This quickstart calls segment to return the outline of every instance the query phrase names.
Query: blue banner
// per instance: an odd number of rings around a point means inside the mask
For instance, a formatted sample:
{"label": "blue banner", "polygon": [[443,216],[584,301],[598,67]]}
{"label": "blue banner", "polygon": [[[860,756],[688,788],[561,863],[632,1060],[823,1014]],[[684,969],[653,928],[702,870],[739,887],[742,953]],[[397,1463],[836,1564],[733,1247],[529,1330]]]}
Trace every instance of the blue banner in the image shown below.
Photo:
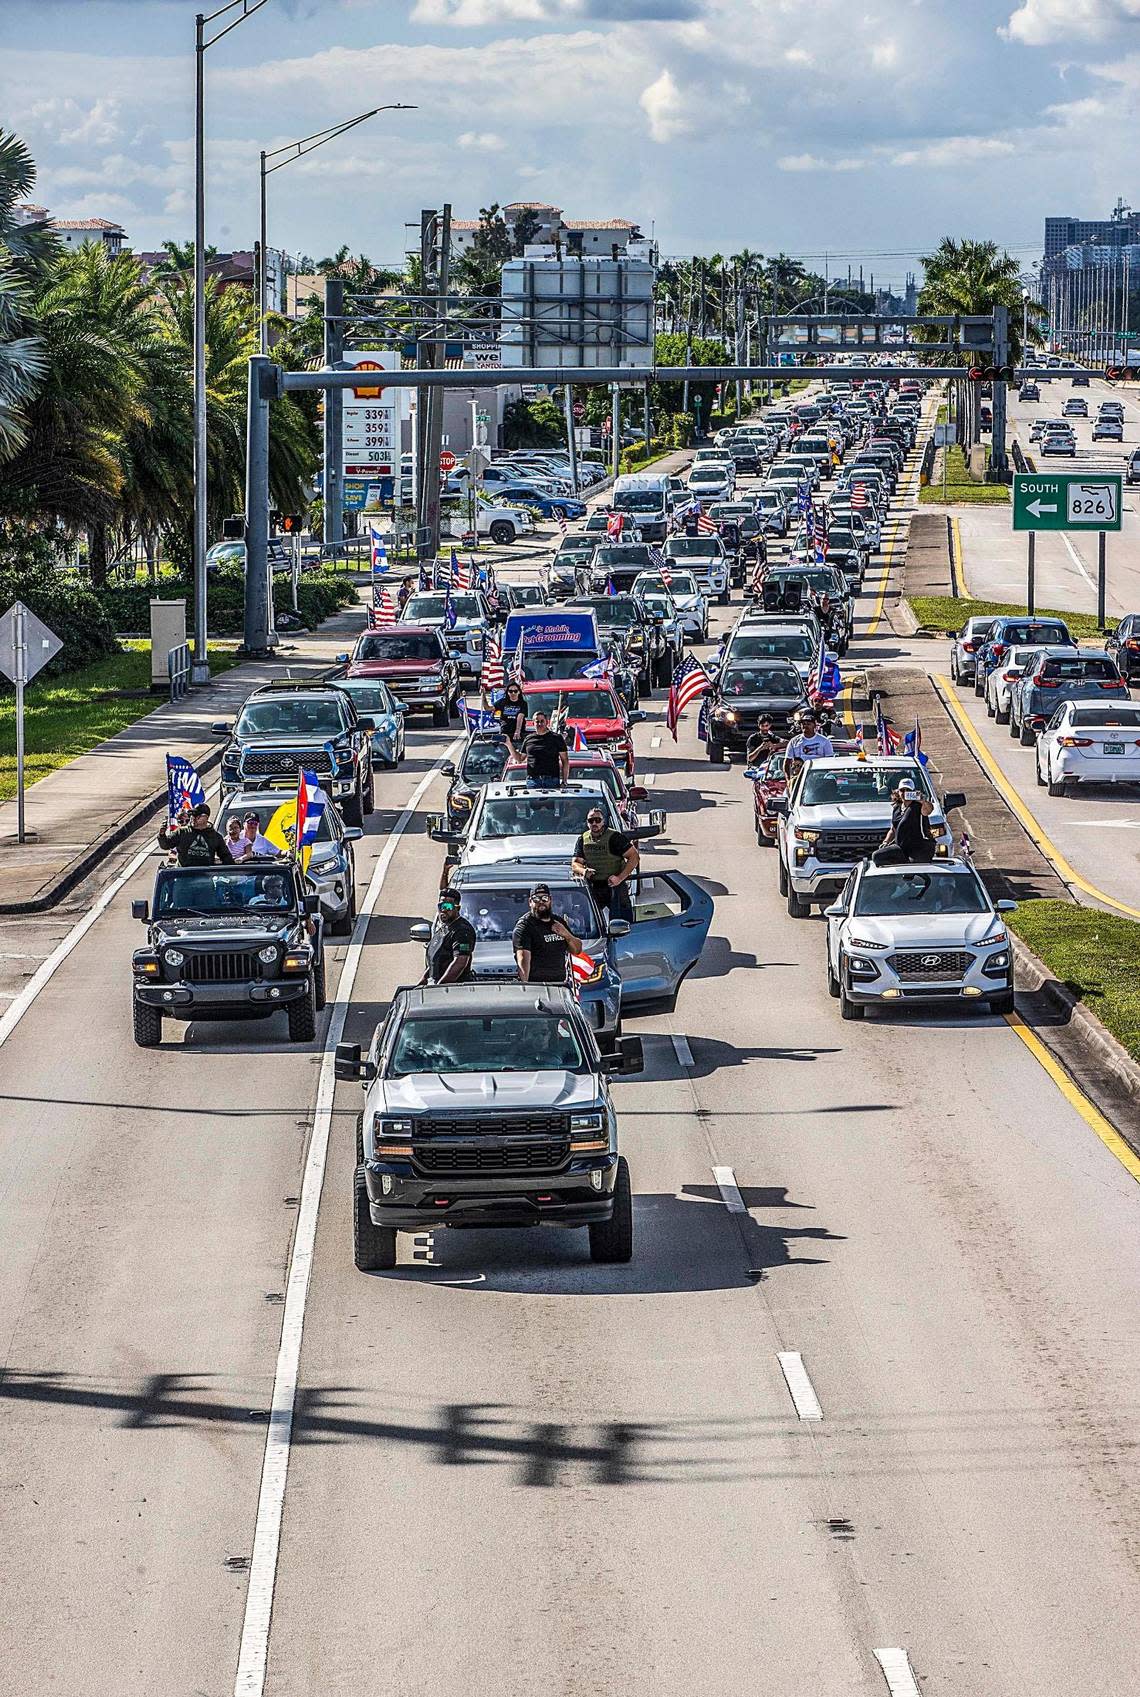
{"label": "blue banner", "polygon": [[503,652],[517,648],[521,638],[523,650],[583,650],[598,651],[599,645],[593,613],[580,613],[539,611],[511,614],[508,618],[503,639]]}

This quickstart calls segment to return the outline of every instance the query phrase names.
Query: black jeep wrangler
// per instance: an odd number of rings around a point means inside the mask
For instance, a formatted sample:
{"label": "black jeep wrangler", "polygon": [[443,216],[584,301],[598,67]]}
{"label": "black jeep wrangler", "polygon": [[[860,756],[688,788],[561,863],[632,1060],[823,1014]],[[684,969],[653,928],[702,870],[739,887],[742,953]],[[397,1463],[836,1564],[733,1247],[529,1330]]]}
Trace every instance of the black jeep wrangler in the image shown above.
{"label": "black jeep wrangler", "polygon": [[133,1019],[135,1042],[144,1048],[160,1043],[163,1016],[182,1019],[266,1018],[282,1007],[287,1014],[290,1040],[305,1042],[315,1037],[316,1013],[325,1006],[326,986],[320,899],[294,861],[284,858],[205,867],[162,866],[157,873],[152,903],[132,901],[132,916],[148,924],[147,944],[133,954]]}

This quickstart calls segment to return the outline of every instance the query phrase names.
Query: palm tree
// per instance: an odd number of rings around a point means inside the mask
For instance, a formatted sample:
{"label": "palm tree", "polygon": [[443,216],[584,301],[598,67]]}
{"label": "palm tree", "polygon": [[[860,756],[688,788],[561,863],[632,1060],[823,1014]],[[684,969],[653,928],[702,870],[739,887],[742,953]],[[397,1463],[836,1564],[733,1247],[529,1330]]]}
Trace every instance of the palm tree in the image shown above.
{"label": "palm tree", "polygon": [[27,331],[31,286],[58,249],[54,238],[43,221],[27,224],[17,224],[13,208],[31,192],[36,178],[35,165],[25,145],[15,135],[0,131],[0,462],[11,459],[25,443],[27,426],[26,409],[48,369],[45,351],[39,339]]}
{"label": "palm tree", "polygon": [[[153,278],[161,284],[166,279],[181,279],[184,283],[193,271],[195,258],[195,244],[192,240],[181,243],[167,239],[162,244],[165,255],[154,267]],[[217,258],[218,249],[212,245],[205,247],[205,260],[207,265]]]}
{"label": "palm tree", "polygon": [[[1000,250],[994,242],[944,237],[933,254],[922,258],[925,279],[918,303],[919,312],[935,315],[989,315],[997,305],[1009,308],[1009,350],[1011,364],[1018,364],[1022,355],[1021,330],[1023,291],[1018,262],[1013,256]],[[1040,303],[1029,301],[1028,312],[1038,318],[1045,312]],[[1035,323],[1029,325],[1029,341],[1043,340]]]}

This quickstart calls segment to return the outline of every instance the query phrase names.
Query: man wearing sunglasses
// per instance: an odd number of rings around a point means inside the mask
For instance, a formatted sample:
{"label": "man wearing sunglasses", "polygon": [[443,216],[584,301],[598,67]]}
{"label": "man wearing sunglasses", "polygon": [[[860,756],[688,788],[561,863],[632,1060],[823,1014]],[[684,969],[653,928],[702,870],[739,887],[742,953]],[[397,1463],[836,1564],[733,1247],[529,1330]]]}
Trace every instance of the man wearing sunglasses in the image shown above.
{"label": "man wearing sunglasses", "polygon": [[633,917],[629,880],[639,863],[639,852],[631,837],[620,831],[608,829],[601,808],[593,806],[587,816],[587,827],[578,838],[572,863],[573,872],[586,880],[596,903],[613,917],[632,921]]}

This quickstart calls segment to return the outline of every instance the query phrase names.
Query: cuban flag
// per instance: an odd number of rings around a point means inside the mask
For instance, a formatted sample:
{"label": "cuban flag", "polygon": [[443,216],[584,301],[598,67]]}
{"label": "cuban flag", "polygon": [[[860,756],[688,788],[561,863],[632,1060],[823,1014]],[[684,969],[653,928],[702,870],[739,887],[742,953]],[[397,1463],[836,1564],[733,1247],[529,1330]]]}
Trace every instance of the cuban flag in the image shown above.
{"label": "cuban flag", "polygon": [[584,666],[579,669],[578,675],[584,678],[594,680],[603,680],[612,678],[614,667],[614,663],[612,655],[607,655]]}
{"label": "cuban flag", "polygon": [[184,805],[194,807],[204,805],[206,801],[204,786],[196,768],[186,757],[167,753],[166,758],[169,815],[172,819],[177,817]]}
{"label": "cuban flag", "polygon": [[925,767],[928,763],[928,758],[922,749],[922,735],[919,721],[916,715],[913,729],[905,734],[903,741],[903,752],[915,758],[920,766]]}
{"label": "cuban flag", "polygon": [[384,537],[379,526],[374,523],[370,523],[369,528],[371,547],[371,570],[373,578],[385,576],[389,573],[389,564]]}
{"label": "cuban flag", "polygon": [[867,758],[864,743],[864,729],[861,721],[856,728],[854,740],[856,745],[855,756],[856,759],[865,762]]}
{"label": "cuban flag", "polygon": [[294,844],[295,853],[299,855],[303,869],[307,869],[313,845],[317,840],[327,801],[316,773],[302,769],[299,775],[296,809],[296,828]]}

